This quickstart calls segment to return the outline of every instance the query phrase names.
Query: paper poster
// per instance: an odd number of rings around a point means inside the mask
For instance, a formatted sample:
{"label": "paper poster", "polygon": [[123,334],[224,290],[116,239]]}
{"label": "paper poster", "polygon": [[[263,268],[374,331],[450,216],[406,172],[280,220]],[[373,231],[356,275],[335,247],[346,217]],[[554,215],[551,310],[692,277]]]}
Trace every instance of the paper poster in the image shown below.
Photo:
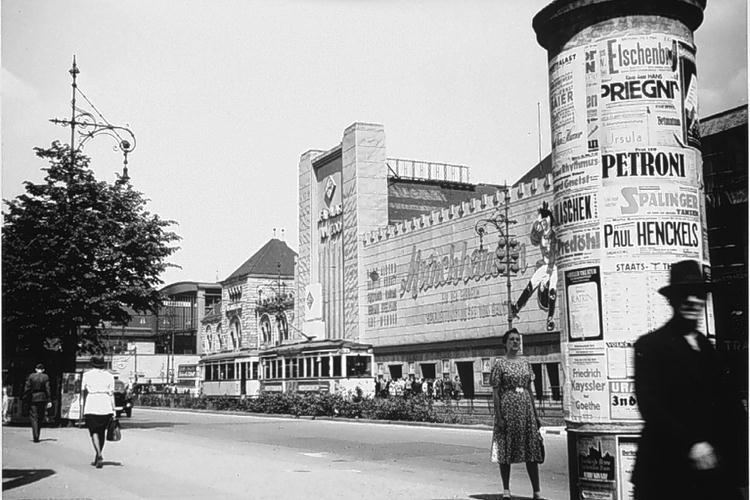
{"label": "paper poster", "polygon": [[619,466],[618,468],[619,476],[620,493],[619,500],[634,500],[634,487],[632,481],[632,475],[635,465],[637,449],[637,438],[633,437],[620,437],[618,440],[618,450]]}
{"label": "paper poster", "polygon": [[599,341],[595,346],[584,345],[579,343],[568,343],[564,345],[568,351],[569,375],[571,403],[569,420],[579,422],[603,422],[609,420],[608,387],[606,379],[606,357],[604,348]]}
{"label": "paper poster", "polygon": [[601,340],[603,335],[600,276],[598,267],[583,268],[565,271],[565,277],[568,324],[568,341],[591,340]]}

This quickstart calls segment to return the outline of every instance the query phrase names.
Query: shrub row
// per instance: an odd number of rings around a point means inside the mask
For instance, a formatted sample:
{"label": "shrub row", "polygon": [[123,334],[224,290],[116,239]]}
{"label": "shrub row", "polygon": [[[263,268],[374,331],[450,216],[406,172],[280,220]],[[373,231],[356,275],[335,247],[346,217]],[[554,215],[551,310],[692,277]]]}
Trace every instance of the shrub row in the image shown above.
{"label": "shrub row", "polygon": [[256,398],[217,397],[177,395],[171,394],[150,394],[140,395],[135,402],[136,406],[167,407],[272,414],[281,414],[299,416],[319,416],[368,419],[450,423],[463,423],[463,417],[449,406],[434,408],[432,399],[419,395],[403,398],[371,398],[358,395],[351,397],[339,393],[325,394],[275,393],[264,393]]}

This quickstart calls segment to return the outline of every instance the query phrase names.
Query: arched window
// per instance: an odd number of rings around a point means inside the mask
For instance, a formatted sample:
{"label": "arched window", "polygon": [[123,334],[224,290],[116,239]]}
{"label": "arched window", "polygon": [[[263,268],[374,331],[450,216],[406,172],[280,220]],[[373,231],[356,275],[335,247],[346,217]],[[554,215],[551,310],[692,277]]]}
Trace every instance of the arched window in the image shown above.
{"label": "arched window", "polygon": [[207,352],[213,352],[211,327],[207,326],[205,330],[204,337],[204,350]]}
{"label": "arched window", "polygon": [[260,319],[260,323],[259,323],[261,335],[262,343],[267,344],[271,342],[272,338],[272,328],[269,316],[267,314],[263,314]]}
{"label": "arched window", "polygon": [[241,327],[240,322],[238,318],[233,318],[230,324],[230,336],[232,345],[230,346],[234,350],[238,350],[241,346]]}
{"label": "arched window", "polygon": [[216,334],[216,340],[217,338],[216,346],[219,351],[223,351],[225,348],[225,340],[220,328],[220,325],[217,325]]}
{"label": "arched window", "polygon": [[288,340],[288,332],[289,332],[287,319],[285,313],[279,313],[276,317],[277,331],[278,329],[280,340]]}

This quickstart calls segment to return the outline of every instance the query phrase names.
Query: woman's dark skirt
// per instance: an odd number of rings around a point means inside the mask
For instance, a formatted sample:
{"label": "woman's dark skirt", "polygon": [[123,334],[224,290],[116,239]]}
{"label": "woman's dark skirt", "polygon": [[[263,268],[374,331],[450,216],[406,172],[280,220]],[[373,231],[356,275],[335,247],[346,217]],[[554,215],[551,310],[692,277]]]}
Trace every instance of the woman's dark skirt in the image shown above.
{"label": "woman's dark skirt", "polygon": [[109,423],[113,416],[112,414],[101,415],[97,414],[85,414],[84,417],[86,426],[91,434],[96,434],[105,431]]}

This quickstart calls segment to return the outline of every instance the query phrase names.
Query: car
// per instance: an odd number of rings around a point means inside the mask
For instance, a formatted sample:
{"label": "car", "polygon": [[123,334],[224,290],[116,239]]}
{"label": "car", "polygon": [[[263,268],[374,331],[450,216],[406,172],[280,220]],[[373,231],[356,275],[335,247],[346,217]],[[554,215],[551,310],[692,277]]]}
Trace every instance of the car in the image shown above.
{"label": "car", "polygon": [[119,418],[124,413],[129,418],[132,416],[133,402],[132,394],[128,386],[123,382],[119,380],[115,380],[115,386],[114,393],[116,417]]}

